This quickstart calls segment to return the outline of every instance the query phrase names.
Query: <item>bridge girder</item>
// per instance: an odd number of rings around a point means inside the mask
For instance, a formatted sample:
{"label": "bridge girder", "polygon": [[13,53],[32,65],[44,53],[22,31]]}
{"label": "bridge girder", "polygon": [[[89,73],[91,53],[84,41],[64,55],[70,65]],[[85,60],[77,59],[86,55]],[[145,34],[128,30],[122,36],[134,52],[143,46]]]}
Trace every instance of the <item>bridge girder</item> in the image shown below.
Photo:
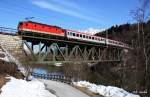
{"label": "bridge girder", "polygon": [[[65,43],[64,44],[56,42],[44,43],[43,44],[40,40],[38,43],[36,43],[33,41],[27,42],[25,39],[23,42],[23,46],[26,46],[26,49],[28,49],[28,51],[24,50],[24,51],[26,54],[26,56],[32,56],[36,61],[36,62],[34,61],[35,64],[43,64],[60,63],[75,63],[82,62],[80,63],[87,62],[85,63],[96,62],[121,62],[122,60],[122,56],[121,58],[122,53],[122,49],[119,49],[119,48],[104,46],[106,47],[101,46],[97,47],[98,46],[79,45],[78,44],[72,45]],[[37,48],[38,46],[38,50]],[[36,53],[35,51],[36,49]]]}

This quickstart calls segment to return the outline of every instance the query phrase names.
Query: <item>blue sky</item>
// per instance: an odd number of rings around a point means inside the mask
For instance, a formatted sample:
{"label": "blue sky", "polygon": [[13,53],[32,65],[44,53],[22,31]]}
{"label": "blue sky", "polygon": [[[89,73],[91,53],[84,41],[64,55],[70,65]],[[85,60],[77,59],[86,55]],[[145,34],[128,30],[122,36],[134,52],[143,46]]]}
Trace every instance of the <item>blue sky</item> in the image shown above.
{"label": "blue sky", "polygon": [[89,28],[94,28],[105,29],[110,27],[113,25],[127,23],[127,22],[132,23],[133,21],[130,15],[130,11],[138,7],[139,3],[138,0],[0,0],[0,26],[15,28],[16,28],[19,21],[24,21],[26,17],[34,17],[32,20],[34,21],[52,25],[56,25],[64,28],[69,29],[81,30]]}

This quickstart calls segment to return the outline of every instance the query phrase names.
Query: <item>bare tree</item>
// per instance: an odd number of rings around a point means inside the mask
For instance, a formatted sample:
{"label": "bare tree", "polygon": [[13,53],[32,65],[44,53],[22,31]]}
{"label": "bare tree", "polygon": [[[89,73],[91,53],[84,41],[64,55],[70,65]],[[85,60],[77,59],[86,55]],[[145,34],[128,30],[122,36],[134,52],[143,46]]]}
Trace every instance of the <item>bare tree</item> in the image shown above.
{"label": "bare tree", "polygon": [[140,0],[141,4],[140,7],[133,11],[132,12],[134,18],[137,22],[138,24],[138,29],[137,33],[138,32],[136,44],[137,44],[137,49],[136,49],[137,51],[138,57],[140,53],[142,53],[144,58],[144,63],[142,64],[145,64],[145,87],[148,93],[150,93],[150,85],[147,83],[149,83],[148,76],[149,78],[148,67],[150,63],[150,54],[148,53],[150,49],[150,47],[148,45],[147,39],[148,35],[147,37],[146,34],[144,31],[144,23],[147,19],[148,15],[149,15],[148,10],[147,10],[150,4],[150,0]]}
{"label": "bare tree", "polygon": [[33,61],[34,63],[34,59],[30,56],[23,56],[22,60],[21,61],[22,64],[24,68],[25,72],[25,78],[28,82],[30,80],[29,77],[33,71],[34,67],[34,64],[30,62]]}
{"label": "bare tree", "polygon": [[[148,93],[150,93],[150,89],[149,82],[148,77],[149,79],[148,66],[150,64],[149,60],[150,62],[150,56],[148,52],[150,48],[147,43],[147,37],[149,36],[145,36],[144,28],[143,24],[146,20],[149,13],[148,14],[147,10],[150,4],[150,0],[142,0],[141,11],[141,19],[140,17],[141,21],[141,27],[142,35],[143,36],[142,39],[143,44],[142,42],[143,46],[142,44],[143,51],[145,62],[145,86],[147,90]],[[149,95],[150,97],[150,94],[148,94]]]}
{"label": "bare tree", "polygon": [[88,73],[88,66],[84,63],[81,64],[77,63],[67,63],[63,65],[63,70],[65,74],[65,76],[67,76],[71,77],[73,81],[86,80],[88,76],[87,77]]}

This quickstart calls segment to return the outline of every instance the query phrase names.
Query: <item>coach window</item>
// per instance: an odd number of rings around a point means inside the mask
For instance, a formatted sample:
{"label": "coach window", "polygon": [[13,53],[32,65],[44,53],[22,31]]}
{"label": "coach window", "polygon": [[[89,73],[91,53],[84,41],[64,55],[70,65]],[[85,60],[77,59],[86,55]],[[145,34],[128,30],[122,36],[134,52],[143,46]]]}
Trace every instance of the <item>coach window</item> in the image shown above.
{"label": "coach window", "polygon": [[69,32],[69,35],[71,35],[71,32]]}
{"label": "coach window", "polygon": [[101,38],[97,39],[100,41],[101,41]]}
{"label": "coach window", "polygon": [[85,38],[85,35],[83,35],[83,38]]}
{"label": "coach window", "polygon": [[94,40],[94,37],[92,37],[92,40]]}
{"label": "coach window", "polygon": [[79,37],[79,34],[76,34],[77,37]]}
{"label": "coach window", "polygon": [[87,39],[90,37],[86,36],[86,40]]}
{"label": "coach window", "polygon": [[88,38],[91,39],[91,36]]}
{"label": "coach window", "polygon": [[73,36],[75,36],[75,33],[73,33]]}
{"label": "coach window", "polygon": [[73,34],[74,33],[70,32],[70,36],[73,36]]}
{"label": "coach window", "polygon": [[80,34],[81,39],[82,38],[82,34]]}

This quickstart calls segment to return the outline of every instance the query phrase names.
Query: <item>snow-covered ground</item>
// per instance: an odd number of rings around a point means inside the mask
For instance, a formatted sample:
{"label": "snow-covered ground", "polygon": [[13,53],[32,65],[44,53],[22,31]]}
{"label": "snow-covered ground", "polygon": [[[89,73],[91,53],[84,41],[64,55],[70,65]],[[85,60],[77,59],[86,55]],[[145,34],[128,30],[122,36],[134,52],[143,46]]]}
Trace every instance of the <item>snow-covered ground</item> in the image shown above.
{"label": "snow-covered ground", "polygon": [[24,80],[20,79],[17,79],[13,77],[9,77],[10,79],[10,81],[5,84],[7,85],[4,85],[1,89],[2,93],[1,91],[0,97],[56,97],[55,95],[50,93],[49,91],[45,89],[45,87],[43,83],[37,80],[35,80],[28,82]]}
{"label": "snow-covered ground", "polygon": [[136,95],[128,92],[120,88],[115,87],[111,86],[106,86],[93,84],[86,81],[81,81],[77,82],[74,82],[74,85],[81,87],[85,87],[89,89],[91,91],[95,93],[97,93],[105,97],[141,97],[138,95]]}

